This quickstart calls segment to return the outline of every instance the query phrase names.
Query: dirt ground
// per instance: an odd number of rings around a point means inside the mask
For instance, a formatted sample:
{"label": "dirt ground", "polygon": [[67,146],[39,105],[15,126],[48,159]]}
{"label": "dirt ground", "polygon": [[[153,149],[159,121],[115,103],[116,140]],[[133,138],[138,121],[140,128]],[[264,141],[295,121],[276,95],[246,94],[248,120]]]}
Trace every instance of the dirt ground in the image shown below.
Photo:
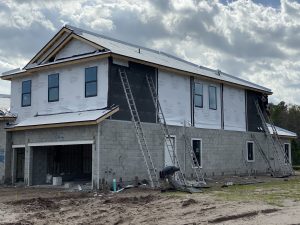
{"label": "dirt ground", "polygon": [[[300,177],[296,176],[288,179],[260,178],[229,178],[221,180],[210,180],[211,188],[203,189],[202,193],[191,194],[178,192],[162,192],[140,188],[132,188],[119,193],[71,192],[63,189],[41,188],[0,187],[0,225],[64,224],[116,224],[179,224],[183,225],[208,224],[300,224]],[[230,184],[227,188],[225,183]]]}

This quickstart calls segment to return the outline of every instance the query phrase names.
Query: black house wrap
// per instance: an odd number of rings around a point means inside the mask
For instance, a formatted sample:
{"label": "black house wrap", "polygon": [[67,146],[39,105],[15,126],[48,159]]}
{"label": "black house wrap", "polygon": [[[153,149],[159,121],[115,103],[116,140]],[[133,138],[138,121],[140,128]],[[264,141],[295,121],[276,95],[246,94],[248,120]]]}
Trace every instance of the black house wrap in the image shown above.
{"label": "black house wrap", "polygon": [[246,91],[247,99],[247,123],[248,131],[256,132],[260,132],[262,131],[257,128],[260,127],[262,128],[262,122],[259,116],[255,105],[255,101],[257,100],[261,108],[263,113],[265,114],[266,110],[266,104],[263,103],[262,100],[263,95],[261,93],[248,90]]}
{"label": "black house wrap", "polygon": [[149,122],[156,123],[156,112],[146,78],[146,75],[151,76],[156,85],[156,69],[152,67],[136,63],[129,62],[129,67],[120,66],[113,63],[111,57],[109,60],[109,74],[108,101],[108,105],[114,104],[119,106],[119,111],[113,115],[112,115],[111,119],[122,120],[131,120],[131,116],[124,91],[122,85],[119,73],[119,69],[126,70],[127,75],[134,98],[139,115],[142,122]]}

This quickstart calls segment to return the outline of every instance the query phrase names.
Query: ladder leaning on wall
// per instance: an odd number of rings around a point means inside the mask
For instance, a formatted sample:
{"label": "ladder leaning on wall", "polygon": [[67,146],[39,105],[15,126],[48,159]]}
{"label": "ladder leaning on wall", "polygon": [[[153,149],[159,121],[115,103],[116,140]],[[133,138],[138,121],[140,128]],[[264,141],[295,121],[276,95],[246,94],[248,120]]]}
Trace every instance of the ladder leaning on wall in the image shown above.
{"label": "ladder leaning on wall", "polygon": [[196,180],[200,186],[202,185],[206,185],[206,182],[204,178],[204,173],[203,175],[202,169],[196,157],[191,141],[191,136],[189,132],[186,130],[188,130],[184,121],[184,136],[185,146],[188,151],[190,158],[191,162],[191,166],[196,177]]}
{"label": "ladder leaning on wall", "polygon": [[133,95],[131,89],[126,72],[127,71],[123,70],[119,69],[119,73],[123,88],[127,101],[130,111],[133,124],[134,124],[136,136],[138,140],[139,146],[143,156],[146,166],[149,179],[151,187],[155,188],[159,188],[160,186],[159,180],[158,178],[158,174],[153,162],[149,149],[147,144],[142,126]]}
{"label": "ladder leaning on wall", "polygon": [[[276,165],[279,167],[277,171],[276,166],[275,164],[273,168],[272,169],[273,176],[283,177],[293,175],[294,173],[291,163],[288,158],[286,154],[283,146],[279,138],[276,128],[273,123],[270,117],[268,115],[267,118],[268,120],[270,125],[273,132],[273,134],[270,133],[266,120],[263,113],[257,100],[254,102],[259,116],[262,122],[263,128],[268,139],[271,143],[273,147],[274,155],[274,160],[276,160],[278,164]],[[270,165],[271,167],[271,163],[269,163]]]}
{"label": "ladder leaning on wall", "polygon": [[[154,105],[155,105],[156,111],[158,115],[158,121],[160,125],[164,135],[166,138],[166,145],[167,149],[172,161],[173,165],[177,165],[178,166],[180,170],[180,174],[179,178],[182,184],[187,185],[187,182],[183,173],[179,162],[175,152],[175,148],[174,144],[171,140],[171,138],[169,130],[159,101],[158,94],[157,95],[155,84],[150,76],[146,75],[146,77],[149,89],[150,90]],[[191,147],[191,142],[189,145],[185,134],[184,139],[185,137],[185,144],[189,151],[189,155],[191,156],[191,166],[196,176],[198,184],[206,184],[200,167],[197,160],[194,159],[196,159],[195,154],[192,148]],[[174,152],[174,155],[172,155],[172,152]]]}

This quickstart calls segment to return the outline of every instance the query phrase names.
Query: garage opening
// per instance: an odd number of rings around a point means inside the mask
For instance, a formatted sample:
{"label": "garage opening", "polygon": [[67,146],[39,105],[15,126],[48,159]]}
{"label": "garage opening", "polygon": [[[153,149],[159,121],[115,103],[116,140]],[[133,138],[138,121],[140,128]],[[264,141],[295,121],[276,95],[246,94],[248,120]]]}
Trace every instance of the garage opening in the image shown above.
{"label": "garage opening", "polygon": [[49,177],[62,177],[62,182],[91,182],[92,178],[92,145],[66,145],[33,147],[33,163],[32,184],[37,185],[49,183]]}
{"label": "garage opening", "polygon": [[15,164],[16,168],[15,172],[16,176],[15,178],[15,182],[24,182],[24,173],[25,157],[25,148],[16,148],[15,151],[16,159]]}

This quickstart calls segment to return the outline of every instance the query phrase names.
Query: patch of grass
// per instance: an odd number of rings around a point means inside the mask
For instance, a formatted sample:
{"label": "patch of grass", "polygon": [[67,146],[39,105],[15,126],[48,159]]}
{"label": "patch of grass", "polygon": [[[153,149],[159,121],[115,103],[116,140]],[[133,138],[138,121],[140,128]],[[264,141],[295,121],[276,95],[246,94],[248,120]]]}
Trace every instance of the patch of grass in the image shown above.
{"label": "patch of grass", "polygon": [[250,202],[253,201],[262,201],[272,205],[283,206],[283,201],[286,200],[296,201],[300,201],[300,179],[293,179],[286,181],[275,181],[250,185],[236,185],[221,189],[217,190],[212,190],[210,193],[220,199],[230,201]]}

